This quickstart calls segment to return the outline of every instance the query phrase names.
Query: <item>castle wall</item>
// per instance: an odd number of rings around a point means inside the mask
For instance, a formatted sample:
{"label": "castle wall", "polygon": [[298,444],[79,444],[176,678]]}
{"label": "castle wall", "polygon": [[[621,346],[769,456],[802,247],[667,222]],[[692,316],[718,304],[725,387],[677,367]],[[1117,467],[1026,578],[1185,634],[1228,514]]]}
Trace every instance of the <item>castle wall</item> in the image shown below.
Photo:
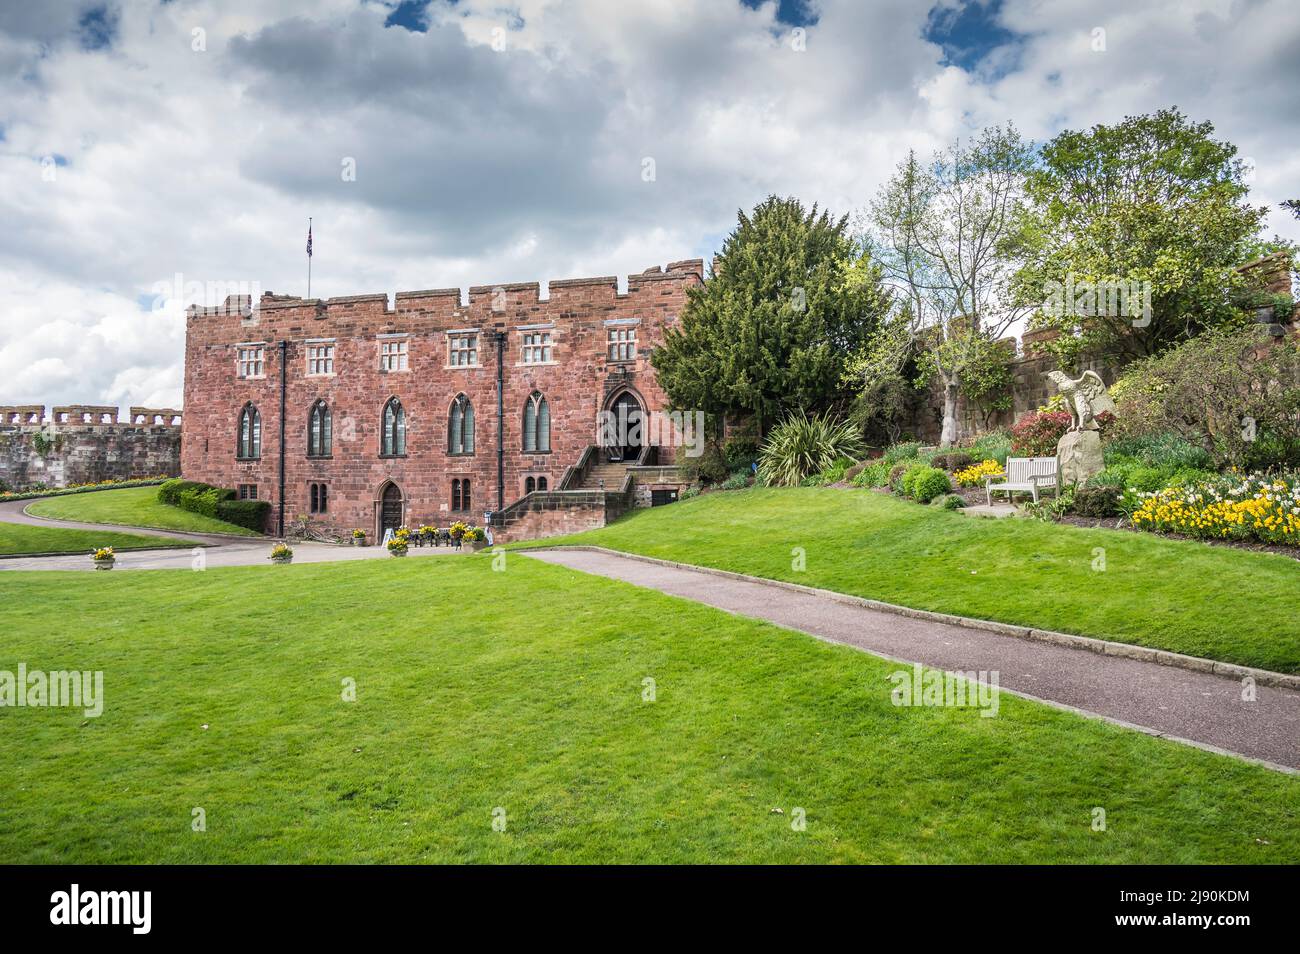
{"label": "castle wall", "polygon": [[44,487],[55,488],[101,481],[179,475],[182,442],[179,410],[132,407],[126,420],[119,421],[117,407],[84,405],[56,406],[47,417],[44,405],[0,406],[0,486],[19,492]]}
{"label": "castle wall", "polygon": [[[314,300],[264,294],[258,303],[229,299],[223,308],[190,308],[187,319],[182,466],[183,476],[226,487],[255,485],[258,498],[271,501],[274,522],[279,498],[281,342],[286,342],[285,524],[310,511],[310,486],[314,481],[328,486],[328,510],[315,518],[340,530],[356,527],[378,534],[381,490],[391,481],[402,491],[406,524],[445,523],[456,517],[481,523],[483,511],[497,509],[497,332],[503,334],[504,504],[523,496],[527,477],[545,477],[551,489],[597,435],[598,412],[622,389],[631,389],[647,411],[663,411],[668,404],[649,364],[649,353],[684,308],[687,289],[703,280],[703,262],[691,259],[629,277],[627,293],[618,294],[616,277],[553,281],[544,300],[537,283],[472,287],[465,305],[457,288],[397,293],[391,308],[386,294]],[[551,452],[524,454],[522,432],[525,402],[535,390],[547,398],[551,420]],[[448,454],[448,414],[454,398],[463,392],[475,411],[475,452],[471,455]],[[406,456],[380,456],[381,414],[390,397],[397,397],[406,412]],[[333,426],[332,454],[326,459],[307,457],[309,408],[320,398],[329,403]],[[261,457],[255,461],[236,458],[239,415],[247,403],[256,405],[262,420]],[[611,322],[636,322],[637,356],[633,361],[609,361],[606,336]],[[478,366],[451,367],[448,331],[478,332]],[[522,336],[537,329],[551,332],[553,354],[548,364],[523,364]],[[240,377],[237,372],[238,345],[263,342],[265,367],[261,378]],[[334,374],[308,375],[307,348],[324,340],[334,344]],[[381,344],[406,336],[406,371],[381,371]],[[467,479],[472,487],[471,508],[461,515],[452,511],[452,481]]]}

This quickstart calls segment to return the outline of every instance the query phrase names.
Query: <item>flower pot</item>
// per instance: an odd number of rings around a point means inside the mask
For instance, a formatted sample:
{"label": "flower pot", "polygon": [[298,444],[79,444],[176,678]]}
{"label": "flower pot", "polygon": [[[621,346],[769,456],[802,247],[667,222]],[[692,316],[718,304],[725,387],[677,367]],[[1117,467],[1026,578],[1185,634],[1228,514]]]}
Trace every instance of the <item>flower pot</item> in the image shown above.
{"label": "flower pot", "polygon": [[390,556],[397,557],[403,557],[407,556],[407,549],[390,549],[389,552]]}
{"label": "flower pot", "polygon": [[272,557],[271,562],[278,564],[290,564],[293,559],[293,555],[282,557]]}
{"label": "flower pot", "polygon": [[488,544],[486,540],[477,540],[473,541],[467,541],[465,544],[471,552],[478,552],[486,548]]}
{"label": "flower pot", "polygon": [[365,537],[352,537],[352,546],[362,547],[366,546],[367,541]]}
{"label": "flower pot", "polygon": [[115,559],[107,559],[105,560],[93,560],[94,565],[96,570],[112,570],[115,564]]}

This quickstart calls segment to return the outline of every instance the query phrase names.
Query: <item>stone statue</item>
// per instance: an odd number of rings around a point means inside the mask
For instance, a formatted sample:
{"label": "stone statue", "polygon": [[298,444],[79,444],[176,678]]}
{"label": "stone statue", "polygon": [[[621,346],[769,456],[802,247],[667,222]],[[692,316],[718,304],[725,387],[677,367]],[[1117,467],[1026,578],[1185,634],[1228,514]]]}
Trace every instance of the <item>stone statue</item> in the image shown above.
{"label": "stone statue", "polygon": [[1104,464],[1097,415],[1108,411],[1114,414],[1115,404],[1106,391],[1105,383],[1095,371],[1087,370],[1077,379],[1072,379],[1060,371],[1049,371],[1046,375],[1065,398],[1071,414],[1071,427],[1058,443],[1057,453],[1058,471],[1062,485],[1084,483],[1104,469]]}
{"label": "stone statue", "polygon": [[1115,413],[1115,404],[1107,392],[1105,383],[1095,371],[1085,370],[1079,379],[1071,379],[1060,371],[1053,370],[1045,374],[1065,398],[1072,417],[1071,431],[1100,430],[1095,417],[1104,412]]}

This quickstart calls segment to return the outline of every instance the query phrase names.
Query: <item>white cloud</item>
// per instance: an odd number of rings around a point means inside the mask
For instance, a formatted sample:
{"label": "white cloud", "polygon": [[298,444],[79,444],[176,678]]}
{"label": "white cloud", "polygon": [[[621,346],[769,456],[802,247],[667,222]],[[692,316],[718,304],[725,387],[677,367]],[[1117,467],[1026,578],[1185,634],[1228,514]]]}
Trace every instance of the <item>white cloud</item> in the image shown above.
{"label": "white cloud", "polygon": [[[138,304],[172,276],[303,293],[306,217],[315,216],[314,293],[328,295],[630,272],[689,255],[707,255],[743,209],[775,191],[848,212],[865,202],[910,146],[924,151],[982,124],[1013,120],[1032,137],[1176,104],[1196,120],[1209,119],[1256,164],[1255,200],[1273,206],[1295,192],[1299,162],[1294,88],[1300,56],[1300,14],[1291,2],[1004,0],[1000,21],[1022,37],[971,72],[945,63],[942,49],[924,38],[930,4],[906,1],[821,0],[801,53],[770,3],[755,9],[722,0],[651,0],[629,5],[583,0],[522,0],[511,17],[493,0],[432,5],[428,34],[383,27],[388,7],[356,0],[123,1],[112,46],[86,51],[76,35],[85,1],[6,7],[0,15],[0,363],[0,403],[87,401],[178,403],[183,337],[179,299],[155,315]],[[53,182],[42,180],[41,156],[63,156]],[[1273,228],[1300,239],[1298,223],[1278,211]],[[1093,52],[1089,40],[1097,26],[1106,30],[1106,52]],[[356,182],[339,175],[346,157],[356,160]],[[644,158],[655,160],[656,180],[642,181]],[[207,50],[193,50],[200,29]]]}

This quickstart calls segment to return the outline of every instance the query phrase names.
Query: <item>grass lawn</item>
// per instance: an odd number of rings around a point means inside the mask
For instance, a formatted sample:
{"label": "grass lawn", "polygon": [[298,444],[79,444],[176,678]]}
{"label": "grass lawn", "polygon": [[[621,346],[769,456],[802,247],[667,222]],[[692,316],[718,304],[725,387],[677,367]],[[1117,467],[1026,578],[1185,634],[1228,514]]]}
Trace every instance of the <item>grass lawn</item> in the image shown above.
{"label": "grass lawn", "polygon": [[237,534],[247,536],[261,536],[254,532],[230,523],[187,511],[161,503],[157,499],[157,486],[142,487],[68,495],[35,500],[27,509],[33,515],[50,518],[101,523],[110,523],[167,530]]}
{"label": "grass lawn", "polygon": [[[1300,862],[1300,779],[1003,695],[996,719],[958,708],[895,708],[890,701],[892,663],[779,628],[511,554],[504,572],[493,572],[491,557],[87,575],[0,574],[0,668],[103,670],[105,709],[97,720],[69,708],[1,708],[0,862]],[[205,812],[206,832],[191,831],[194,808]],[[1091,829],[1096,807],[1106,811],[1106,831]],[[806,831],[791,829],[796,807],[806,811]],[[356,702],[341,699],[345,679],[355,680]],[[491,827],[496,808],[505,810],[506,831]],[[656,681],[656,700],[643,700],[646,678]]]}
{"label": "grass lawn", "polygon": [[[1300,618],[1295,608],[1300,588],[1300,562],[1284,557],[1124,531],[1093,530],[1021,519],[989,520],[940,511],[871,491],[797,487],[712,493],[669,506],[640,511],[606,528],[538,544],[584,543],[803,584],[924,609],[1111,639],[1289,673],[1300,672]],[[804,548],[807,568],[795,570],[793,548]]]}
{"label": "grass lawn", "polygon": [[186,541],[117,532],[38,527],[0,522],[0,554],[7,555],[38,553],[88,553],[92,549],[104,546],[111,546],[118,550],[142,549],[172,546],[191,546]]}

